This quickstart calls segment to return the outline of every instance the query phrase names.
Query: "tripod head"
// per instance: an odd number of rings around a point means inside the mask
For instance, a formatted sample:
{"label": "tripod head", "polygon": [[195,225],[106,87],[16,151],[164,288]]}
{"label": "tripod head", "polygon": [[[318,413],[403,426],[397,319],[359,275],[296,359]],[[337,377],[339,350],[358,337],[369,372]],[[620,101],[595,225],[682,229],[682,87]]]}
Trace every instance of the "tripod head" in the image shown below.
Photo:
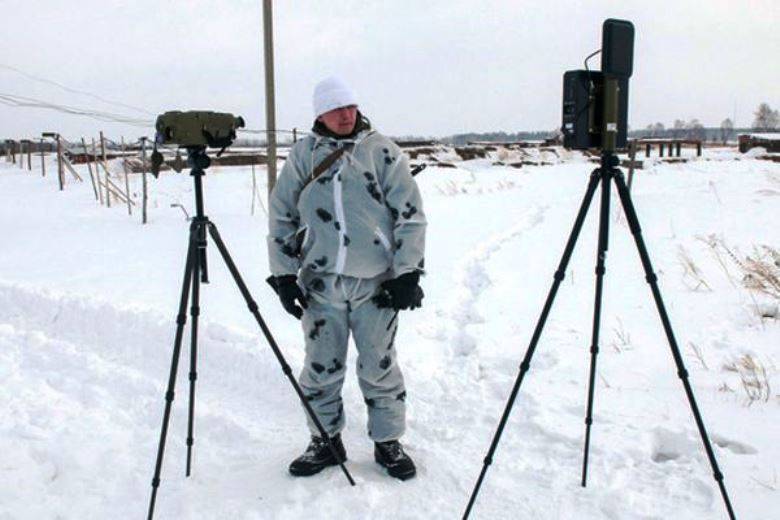
{"label": "tripod head", "polygon": [[191,146],[187,147],[187,163],[191,170],[191,175],[204,175],[206,169],[210,166],[211,161],[206,152],[206,146],[199,145],[201,146]]}

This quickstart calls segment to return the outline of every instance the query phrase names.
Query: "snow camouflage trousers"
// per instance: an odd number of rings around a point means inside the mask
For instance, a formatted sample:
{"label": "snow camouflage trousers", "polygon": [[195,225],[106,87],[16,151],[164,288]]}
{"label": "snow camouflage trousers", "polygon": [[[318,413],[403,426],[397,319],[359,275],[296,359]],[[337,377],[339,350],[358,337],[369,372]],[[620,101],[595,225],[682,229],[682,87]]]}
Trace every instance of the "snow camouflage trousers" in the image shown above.
{"label": "snow camouflage trousers", "polygon": [[[376,442],[399,439],[405,431],[405,402],[406,394],[402,373],[398,365],[394,341],[398,325],[398,312],[392,309],[380,309],[370,300],[382,282],[390,277],[389,273],[366,279],[333,274],[315,273],[305,269],[301,271],[300,280],[308,297],[308,308],[301,319],[305,338],[305,363],[299,381],[306,397],[328,434],[333,435],[341,431],[345,424],[345,415],[341,392],[347,369],[346,364],[348,340],[351,331],[358,351],[357,372],[359,383],[367,408],[369,437]],[[308,427],[313,435],[320,434],[307,414]]]}

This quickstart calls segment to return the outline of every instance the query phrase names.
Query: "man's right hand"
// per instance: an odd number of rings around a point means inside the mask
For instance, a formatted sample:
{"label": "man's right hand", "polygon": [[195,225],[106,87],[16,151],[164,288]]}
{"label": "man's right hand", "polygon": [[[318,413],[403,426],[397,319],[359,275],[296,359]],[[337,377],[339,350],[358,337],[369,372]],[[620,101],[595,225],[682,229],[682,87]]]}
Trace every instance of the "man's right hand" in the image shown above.
{"label": "man's right hand", "polygon": [[309,308],[305,296],[297,283],[297,277],[294,275],[287,275],[275,278],[276,290],[282,304],[286,311],[297,319],[301,319],[303,313],[303,309]]}

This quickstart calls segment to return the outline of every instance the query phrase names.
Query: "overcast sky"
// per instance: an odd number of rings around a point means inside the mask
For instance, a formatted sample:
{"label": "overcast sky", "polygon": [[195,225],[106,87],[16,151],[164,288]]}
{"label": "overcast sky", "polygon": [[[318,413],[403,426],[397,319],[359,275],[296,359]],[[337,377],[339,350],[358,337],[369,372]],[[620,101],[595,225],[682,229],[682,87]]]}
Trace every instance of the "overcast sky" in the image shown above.
{"label": "overcast sky", "polygon": [[[550,130],[560,125],[562,72],[581,68],[584,57],[600,47],[602,21],[610,17],[630,19],[636,27],[634,70],[630,88],[629,124],[635,129],[659,121],[670,127],[674,120],[697,118],[707,126],[719,126],[723,119],[736,116],[736,125],[749,125],[760,101],[780,109],[780,0],[677,0],[672,2],[517,0],[386,0],[277,0],[274,4],[274,20],[277,128],[309,128],[312,120],[311,95],[314,84],[325,75],[339,74],[356,88],[362,110],[379,130],[389,134],[441,136],[470,131]],[[4,22],[0,38],[0,93],[25,96],[61,104],[151,119],[155,117],[36,81],[1,66],[10,67],[155,114],[169,110],[210,109],[243,115],[249,128],[265,129],[262,21],[262,0],[158,0],[110,1],[0,0]],[[50,129],[71,137],[95,135],[101,128],[113,137],[151,135],[152,131],[39,109],[0,106],[0,137],[30,137]],[[598,56],[589,63],[598,69]]]}

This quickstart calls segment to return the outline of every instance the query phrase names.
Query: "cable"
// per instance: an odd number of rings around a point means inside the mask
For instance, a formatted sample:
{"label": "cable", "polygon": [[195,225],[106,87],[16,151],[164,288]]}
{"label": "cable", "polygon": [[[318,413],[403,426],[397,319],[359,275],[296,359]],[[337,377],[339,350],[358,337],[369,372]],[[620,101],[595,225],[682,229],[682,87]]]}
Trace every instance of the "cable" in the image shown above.
{"label": "cable", "polygon": [[[6,93],[0,93],[0,104],[13,107],[42,108],[69,114],[89,117],[100,121],[120,123],[143,128],[154,127],[154,120],[137,118],[119,114],[96,110],[57,104],[38,99]],[[269,131],[265,129],[238,129],[238,133],[257,134],[267,134]],[[296,130],[276,129],[273,133],[282,133],[291,134],[304,133]],[[8,67],[0,64],[0,67]]]}
{"label": "cable", "polygon": [[68,92],[74,93],[91,97],[102,102],[131,109],[148,115],[155,115],[155,114],[144,109],[120,102],[110,100],[96,94],[72,88],[52,80],[30,74],[18,68],[0,63],[0,68],[10,70],[35,81],[56,86]]}
{"label": "cable", "polygon": [[70,114],[86,116],[95,119],[108,122],[117,122],[142,127],[153,126],[153,121],[136,118],[101,111],[77,108],[64,105],[60,105],[33,98],[4,93],[0,93],[0,103],[10,106],[21,107],[44,108]]}

